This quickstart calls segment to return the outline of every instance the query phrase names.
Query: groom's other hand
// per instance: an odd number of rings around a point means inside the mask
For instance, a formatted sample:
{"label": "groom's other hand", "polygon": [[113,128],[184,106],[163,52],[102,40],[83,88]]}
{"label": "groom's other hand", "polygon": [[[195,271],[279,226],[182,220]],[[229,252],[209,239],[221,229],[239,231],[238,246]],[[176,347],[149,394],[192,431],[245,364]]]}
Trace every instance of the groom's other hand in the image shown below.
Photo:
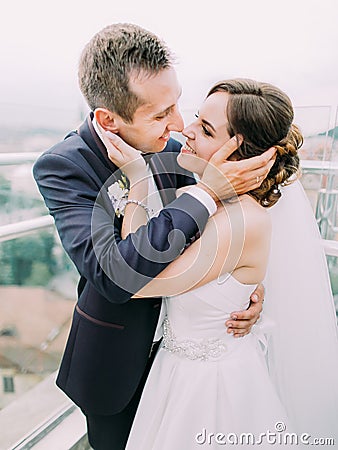
{"label": "groom's other hand", "polygon": [[234,196],[243,194],[259,187],[270,171],[275,161],[275,155],[276,149],[272,147],[262,154],[248,159],[237,161],[229,161],[228,159],[242,143],[242,138],[238,136],[234,136],[223,145],[212,157],[206,167],[198,186],[205,190],[212,196],[215,201],[230,198]]}
{"label": "groom's other hand", "polygon": [[259,318],[263,308],[264,296],[265,292],[263,284],[259,284],[255,290],[251,295],[250,300],[251,300],[249,308],[247,310],[241,311],[232,312],[229,320],[224,323],[228,327],[227,332],[231,334],[235,337],[240,337],[244,336],[250,332],[252,327],[257,321]]}

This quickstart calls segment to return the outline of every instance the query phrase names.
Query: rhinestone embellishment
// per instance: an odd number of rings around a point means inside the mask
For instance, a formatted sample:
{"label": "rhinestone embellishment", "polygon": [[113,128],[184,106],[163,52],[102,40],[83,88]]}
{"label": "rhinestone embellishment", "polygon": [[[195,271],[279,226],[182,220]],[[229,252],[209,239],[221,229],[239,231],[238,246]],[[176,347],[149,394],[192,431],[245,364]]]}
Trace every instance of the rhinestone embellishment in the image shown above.
{"label": "rhinestone embellishment", "polygon": [[213,338],[205,339],[197,341],[187,340],[177,340],[173,332],[168,318],[165,318],[163,324],[163,348],[169,352],[188,359],[205,361],[219,358],[227,349],[226,344],[221,339]]}

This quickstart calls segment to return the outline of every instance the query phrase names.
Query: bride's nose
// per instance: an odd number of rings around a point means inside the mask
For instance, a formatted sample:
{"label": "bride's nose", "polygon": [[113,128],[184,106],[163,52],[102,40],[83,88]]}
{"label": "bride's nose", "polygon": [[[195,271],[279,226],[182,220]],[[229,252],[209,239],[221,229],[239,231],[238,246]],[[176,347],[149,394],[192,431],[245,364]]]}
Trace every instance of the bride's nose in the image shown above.
{"label": "bride's nose", "polygon": [[188,125],[188,126],[184,128],[182,132],[183,136],[185,136],[185,137],[190,139],[194,139],[194,135],[192,127],[192,125]]}

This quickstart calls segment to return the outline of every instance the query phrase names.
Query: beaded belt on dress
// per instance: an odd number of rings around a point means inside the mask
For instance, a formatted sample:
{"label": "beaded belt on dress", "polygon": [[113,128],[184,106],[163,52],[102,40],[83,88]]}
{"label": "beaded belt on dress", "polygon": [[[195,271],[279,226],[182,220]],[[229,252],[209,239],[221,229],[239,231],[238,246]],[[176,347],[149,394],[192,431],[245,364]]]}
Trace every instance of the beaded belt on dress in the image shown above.
{"label": "beaded belt on dress", "polygon": [[177,340],[170,325],[168,318],[165,318],[163,324],[163,349],[179,356],[187,358],[191,360],[198,360],[205,361],[219,358],[227,349],[226,344],[221,339],[213,338],[204,339],[196,341],[190,340]]}

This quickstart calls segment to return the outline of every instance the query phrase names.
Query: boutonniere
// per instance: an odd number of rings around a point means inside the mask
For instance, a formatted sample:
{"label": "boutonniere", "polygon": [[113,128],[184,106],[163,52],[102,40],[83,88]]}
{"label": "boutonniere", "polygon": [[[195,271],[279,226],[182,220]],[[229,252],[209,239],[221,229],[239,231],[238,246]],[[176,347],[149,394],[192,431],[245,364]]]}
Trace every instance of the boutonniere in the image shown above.
{"label": "boutonniere", "polygon": [[124,212],[128,198],[129,188],[129,183],[127,178],[123,173],[120,179],[108,187],[108,191],[107,192],[115,210],[115,215],[119,218],[124,215]]}

